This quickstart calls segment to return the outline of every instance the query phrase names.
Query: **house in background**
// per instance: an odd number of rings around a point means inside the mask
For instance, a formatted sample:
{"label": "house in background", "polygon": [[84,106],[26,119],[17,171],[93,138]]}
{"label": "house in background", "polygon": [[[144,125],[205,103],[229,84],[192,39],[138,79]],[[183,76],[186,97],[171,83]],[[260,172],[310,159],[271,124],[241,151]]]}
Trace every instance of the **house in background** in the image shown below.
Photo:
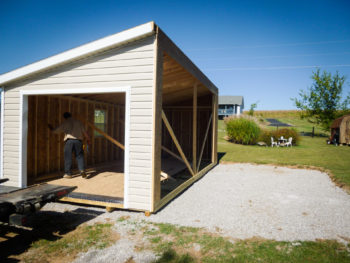
{"label": "house in background", "polygon": [[244,100],[243,96],[219,96],[219,106],[218,113],[219,119],[223,119],[225,117],[233,115],[239,115],[243,112],[244,106]]}

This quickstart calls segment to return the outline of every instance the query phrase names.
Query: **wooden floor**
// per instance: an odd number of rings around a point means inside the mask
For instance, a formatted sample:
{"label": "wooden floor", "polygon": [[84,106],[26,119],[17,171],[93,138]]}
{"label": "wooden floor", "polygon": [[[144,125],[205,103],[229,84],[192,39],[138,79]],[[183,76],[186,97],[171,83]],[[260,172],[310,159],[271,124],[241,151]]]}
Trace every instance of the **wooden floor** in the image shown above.
{"label": "wooden floor", "polygon": [[107,165],[96,169],[87,169],[87,178],[85,179],[77,175],[72,178],[73,179],[61,178],[48,181],[48,183],[57,185],[72,186],[78,186],[74,193],[80,193],[94,195],[110,196],[111,197],[124,198],[124,174],[125,173],[121,172],[120,166],[116,165],[112,166]]}

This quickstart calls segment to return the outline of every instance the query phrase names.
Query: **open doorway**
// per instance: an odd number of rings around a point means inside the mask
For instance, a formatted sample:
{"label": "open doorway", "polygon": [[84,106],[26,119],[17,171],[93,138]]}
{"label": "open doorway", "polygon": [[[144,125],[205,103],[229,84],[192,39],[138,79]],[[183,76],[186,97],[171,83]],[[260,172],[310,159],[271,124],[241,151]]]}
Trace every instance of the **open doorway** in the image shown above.
{"label": "open doorway", "polygon": [[[84,199],[104,202],[123,203],[124,199],[125,177],[125,148],[126,92],[117,92],[113,93],[89,93],[50,95],[26,95],[28,112],[27,123],[27,143],[26,181],[28,185],[44,182],[48,182],[52,184],[71,186],[77,186],[77,189],[69,196],[73,198]],[[91,140],[90,146],[84,140],[84,156],[87,178],[81,178],[77,169],[75,158],[73,156],[72,179],[62,178],[64,171],[64,158],[63,151],[64,147],[63,134],[52,133],[48,128],[48,123],[55,127],[63,122],[63,112],[70,112],[74,118],[82,122]]]}
{"label": "open doorway", "polygon": [[164,52],[163,59],[163,80],[162,103],[162,141],[161,168],[162,172],[161,177],[161,199],[171,196],[172,193],[177,193],[186,182],[192,182],[201,171],[213,163],[212,157],[213,149],[213,123],[215,116],[213,116],[215,95],[195,78],[184,68],[168,55]]}

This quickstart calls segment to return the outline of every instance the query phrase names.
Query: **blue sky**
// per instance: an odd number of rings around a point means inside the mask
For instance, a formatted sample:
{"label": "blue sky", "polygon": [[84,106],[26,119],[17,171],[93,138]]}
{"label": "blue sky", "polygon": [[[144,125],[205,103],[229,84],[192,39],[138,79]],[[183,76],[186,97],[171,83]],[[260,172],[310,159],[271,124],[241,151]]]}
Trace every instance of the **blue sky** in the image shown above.
{"label": "blue sky", "polygon": [[333,73],[337,71],[348,78],[345,88],[346,93],[350,91],[350,1],[305,0],[247,1],[146,1],[61,0],[39,1],[0,0],[0,74],[100,38],[138,25],[152,20],[156,22],[163,30],[218,87],[221,95],[244,95],[247,110],[252,103],[258,102],[258,110],[295,109],[290,98],[298,96],[298,90],[307,88],[312,84],[311,75],[317,66]]}

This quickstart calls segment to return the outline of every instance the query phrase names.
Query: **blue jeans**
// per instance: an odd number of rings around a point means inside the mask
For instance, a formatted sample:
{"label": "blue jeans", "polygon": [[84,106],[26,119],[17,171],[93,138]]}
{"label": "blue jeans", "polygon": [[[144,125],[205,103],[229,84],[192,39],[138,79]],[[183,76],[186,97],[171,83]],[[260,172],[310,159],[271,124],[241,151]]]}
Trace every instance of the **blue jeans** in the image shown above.
{"label": "blue jeans", "polygon": [[65,141],[64,150],[64,168],[65,174],[71,174],[72,158],[72,153],[74,152],[77,162],[79,171],[84,171],[84,156],[83,147],[82,141],[75,139],[69,139]]}

